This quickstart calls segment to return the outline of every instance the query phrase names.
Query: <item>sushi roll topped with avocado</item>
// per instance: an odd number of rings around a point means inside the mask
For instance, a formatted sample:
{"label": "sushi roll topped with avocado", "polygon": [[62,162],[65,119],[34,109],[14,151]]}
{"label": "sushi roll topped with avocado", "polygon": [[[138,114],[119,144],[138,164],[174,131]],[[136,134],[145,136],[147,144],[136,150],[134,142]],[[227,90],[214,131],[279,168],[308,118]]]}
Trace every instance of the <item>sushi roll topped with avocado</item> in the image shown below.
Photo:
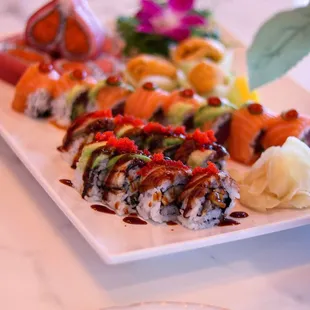
{"label": "sushi roll topped with avocado", "polygon": [[157,153],[162,152],[166,156],[170,158],[174,158],[174,154],[179,147],[184,141],[186,137],[185,127],[181,126],[177,127],[168,126],[164,126],[158,123],[153,122],[149,122],[148,124],[144,126],[143,130],[144,136],[144,148],[148,150],[152,153]]}
{"label": "sushi roll topped with avocado", "polygon": [[22,76],[16,86],[14,98],[12,104],[12,108],[19,113],[23,113],[30,117],[35,118],[45,117],[50,116],[51,110],[51,103],[54,97],[54,92],[59,75],[54,69],[52,64],[43,62],[43,63],[31,65]]}
{"label": "sushi roll topped with avocado", "polygon": [[200,97],[199,95],[195,94],[194,90],[190,88],[186,89],[178,90],[171,93],[168,100],[165,103],[162,108],[165,115],[165,123],[174,125],[178,126],[181,125],[185,125],[187,129],[193,129],[193,123],[192,121],[194,113],[202,106],[204,102],[204,98]]}
{"label": "sushi roll topped with avocado", "polygon": [[139,188],[140,195],[137,210],[138,214],[145,219],[150,219],[159,223],[176,220],[179,213],[179,209],[177,204],[177,200],[189,178],[191,171],[189,168],[180,162],[169,160],[171,159],[166,159],[162,153],[152,155],[152,160],[147,163],[138,173],[141,177]]}
{"label": "sushi roll topped with avocado", "polygon": [[116,211],[120,215],[129,214],[137,199],[138,187],[140,176],[136,173],[150,160],[149,157],[139,150],[135,143],[127,138],[123,138],[117,139],[112,132],[106,132],[104,133],[98,133],[95,138],[95,142],[85,145],[82,153],[77,165],[74,182],[75,188],[81,193],[82,197],[88,200],[106,203]]}
{"label": "sushi roll topped with avocado", "polygon": [[177,150],[174,157],[175,160],[179,160],[192,168],[201,167],[205,167],[209,161],[215,163],[219,169],[224,169],[226,160],[229,156],[227,150],[222,146],[216,143],[216,139],[212,130],[207,131],[203,133],[200,129],[196,129],[192,134],[188,134],[184,142],[180,146]]}
{"label": "sushi roll topped with avocado", "polygon": [[66,128],[79,116],[85,113],[93,111],[97,108],[90,103],[89,96],[89,91],[97,82],[92,76],[88,76],[87,72],[79,69],[75,69],[74,71],[63,74],[59,80],[55,88],[55,99],[52,103],[52,112],[54,119],[54,123],[60,127]]}
{"label": "sushi roll topped with avocado", "polygon": [[228,139],[230,132],[230,125],[232,114],[237,108],[236,106],[231,103],[225,98],[214,97],[210,97],[206,99],[206,104],[201,107],[196,112],[194,116],[194,126],[200,128],[204,131],[209,130],[213,130],[218,143],[224,145]]}
{"label": "sushi roll topped with avocado", "polygon": [[62,145],[58,149],[61,153],[63,158],[70,164],[72,168],[76,168],[76,163],[80,156],[83,148],[85,144],[92,142],[94,138],[96,133],[110,131],[114,130],[115,124],[112,114],[111,110],[103,110],[86,114],[79,117],[74,120],[67,130],[66,135],[64,136]]}
{"label": "sushi roll topped with avocado", "polygon": [[106,79],[101,81],[95,86],[90,90],[89,97],[92,104],[93,105],[98,107],[98,109],[111,109],[114,116],[124,113],[125,102],[127,98],[133,91],[133,87],[123,82],[119,76],[110,76]]}
{"label": "sushi roll topped with avocado", "polygon": [[117,115],[114,120],[115,124],[114,134],[119,138],[126,137],[134,141],[139,148],[139,149],[143,149],[144,147],[144,134],[143,129],[145,125],[145,122],[141,119],[126,115],[125,116],[121,115]]}

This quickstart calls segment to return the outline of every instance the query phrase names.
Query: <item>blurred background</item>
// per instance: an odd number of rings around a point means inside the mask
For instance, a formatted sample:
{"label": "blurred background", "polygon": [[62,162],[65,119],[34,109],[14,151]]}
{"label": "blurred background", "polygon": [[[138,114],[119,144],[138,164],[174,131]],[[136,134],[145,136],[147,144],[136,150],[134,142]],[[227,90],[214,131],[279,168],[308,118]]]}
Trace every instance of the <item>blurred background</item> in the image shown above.
{"label": "blurred background", "polygon": [[[216,19],[238,39],[245,45],[250,45],[253,36],[261,23],[267,18],[279,11],[299,5],[304,5],[309,0],[196,0],[199,7],[210,7],[214,12]],[[12,33],[21,31],[27,18],[38,8],[48,1],[42,0],[0,0],[0,34]],[[119,14],[127,15],[135,12],[140,0],[82,0],[90,2],[88,3],[103,23],[110,21]],[[306,57],[290,74],[291,76],[305,87],[310,90],[310,82],[305,76],[305,72],[308,72],[310,67],[310,57]]]}

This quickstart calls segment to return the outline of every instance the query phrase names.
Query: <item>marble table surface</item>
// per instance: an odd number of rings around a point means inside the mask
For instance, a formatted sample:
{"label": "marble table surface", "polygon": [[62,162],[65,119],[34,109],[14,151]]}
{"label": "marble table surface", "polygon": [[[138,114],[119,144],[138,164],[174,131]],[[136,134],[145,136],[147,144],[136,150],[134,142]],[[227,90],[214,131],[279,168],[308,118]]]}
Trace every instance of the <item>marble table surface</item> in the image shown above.
{"label": "marble table surface", "polygon": [[[0,137],[0,275],[0,309],[16,310],[20,309],[49,310],[99,310],[108,306],[128,304],[143,301],[181,301],[206,303],[229,308],[233,310],[270,310],[274,309],[289,310],[305,310],[310,308],[310,227],[306,226],[260,237],[179,254],[116,266],[105,265],[47,195]],[[216,9],[217,18],[245,44],[249,44],[251,36],[261,21],[279,8],[291,5],[290,1],[280,0],[267,1],[241,0],[224,1]],[[309,67],[306,61],[291,73],[295,79],[310,90],[308,77]],[[127,6],[120,6],[119,10],[129,10],[133,1],[126,0]],[[5,24],[0,14],[1,23],[8,31],[17,29],[10,29],[9,23]],[[107,5],[108,1],[102,0],[102,6]],[[101,7],[97,2],[96,7]]]}

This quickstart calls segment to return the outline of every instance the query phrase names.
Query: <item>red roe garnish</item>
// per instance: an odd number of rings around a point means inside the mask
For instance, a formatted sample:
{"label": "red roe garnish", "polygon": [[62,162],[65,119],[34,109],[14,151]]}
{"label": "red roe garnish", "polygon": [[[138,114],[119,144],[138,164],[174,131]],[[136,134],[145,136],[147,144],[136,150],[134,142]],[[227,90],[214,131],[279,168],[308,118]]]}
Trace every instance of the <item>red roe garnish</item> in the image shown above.
{"label": "red roe garnish", "polygon": [[258,115],[262,114],[264,111],[264,109],[262,105],[258,103],[252,103],[247,106],[248,110],[251,114]]}
{"label": "red roe garnish", "polygon": [[210,162],[208,162],[208,166],[204,168],[200,167],[196,167],[193,171],[193,176],[198,175],[204,174],[208,176],[215,175],[219,173],[219,171],[217,167],[214,163]]}
{"label": "red roe garnish", "polygon": [[99,142],[103,141],[107,141],[111,138],[115,138],[115,136],[113,132],[111,131],[107,131],[103,133],[98,132],[95,136],[95,140]]}
{"label": "red roe garnish", "polygon": [[136,153],[138,152],[138,148],[134,142],[128,138],[123,138],[117,139],[114,137],[112,137],[108,139],[107,144],[108,147],[112,147],[115,148],[116,151],[120,153]]}
{"label": "red roe garnish", "polygon": [[144,122],[140,119],[136,118],[132,116],[124,115],[126,116],[118,115],[117,115],[114,120],[116,125],[118,126],[125,125],[133,125],[134,127],[138,127],[144,125]]}
{"label": "red roe garnish", "polygon": [[185,89],[181,91],[180,90],[180,95],[183,97],[188,98],[192,98],[194,95],[194,91],[191,89]]}
{"label": "red roe garnish", "polygon": [[142,87],[146,90],[152,91],[155,90],[156,87],[155,86],[152,82],[147,82],[145,83],[144,83]]}
{"label": "red roe garnish", "polygon": [[101,111],[96,111],[89,114],[88,113],[89,117],[93,118],[97,118],[102,117],[111,118],[113,117],[112,112],[111,110],[99,110]]}
{"label": "red roe garnish", "polygon": [[53,65],[50,63],[45,63],[43,62],[39,64],[39,68],[40,72],[45,73],[50,73],[53,69]]}
{"label": "red roe garnish", "polygon": [[211,144],[215,142],[216,142],[216,138],[215,138],[213,130],[210,130],[203,132],[199,129],[196,129],[193,134],[189,134],[187,138],[189,139],[193,139],[197,144],[202,146],[207,144]]}
{"label": "red roe garnish", "polygon": [[87,72],[84,70],[78,69],[74,69],[76,70],[73,70],[71,74],[74,79],[80,80],[84,80],[87,76]]}
{"label": "red roe garnish", "polygon": [[106,79],[106,83],[111,86],[117,86],[121,85],[121,80],[119,76],[110,76]]}
{"label": "red roe garnish", "polygon": [[142,151],[144,155],[149,156],[151,155],[150,151],[146,149],[145,149]]}
{"label": "red roe garnish", "polygon": [[175,128],[171,126],[164,126],[158,123],[154,122],[149,122],[143,129],[146,134],[153,134],[172,135],[184,135],[186,134],[185,127],[183,126],[175,127]]}
{"label": "red roe garnish", "polygon": [[281,115],[284,120],[288,121],[292,120],[296,120],[299,116],[299,114],[296,109],[292,109],[282,113],[282,115]]}
{"label": "red roe garnish", "polygon": [[218,97],[210,97],[207,99],[207,103],[209,106],[216,107],[220,107],[222,104],[222,102],[220,98]]}
{"label": "red roe garnish", "polygon": [[180,161],[166,160],[164,159],[164,155],[161,153],[157,153],[152,156],[152,160],[151,161],[147,163],[148,164],[138,171],[138,175],[145,176],[156,166],[160,165],[165,166],[169,171],[169,168],[175,168],[179,170],[188,171],[189,173],[189,167],[185,165]]}

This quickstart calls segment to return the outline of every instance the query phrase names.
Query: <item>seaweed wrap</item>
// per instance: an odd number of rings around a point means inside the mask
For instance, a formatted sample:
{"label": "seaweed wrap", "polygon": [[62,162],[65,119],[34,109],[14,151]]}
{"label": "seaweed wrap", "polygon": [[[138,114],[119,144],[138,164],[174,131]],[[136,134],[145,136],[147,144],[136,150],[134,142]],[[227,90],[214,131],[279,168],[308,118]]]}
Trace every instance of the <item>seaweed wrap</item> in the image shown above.
{"label": "seaweed wrap", "polygon": [[209,163],[205,169],[200,167],[195,169],[191,178],[180,195],[178,200],[181,206],[180,209],[180,214],[178,217],[179,222],[186,227],[193,230],[208,228],[219,224],[231,210],[234,206],[235,202],[239,197],[239,190],[236,183],[227,173],[218,170],[214,163]]}
{"label": "seaweed wrap", "polygon": [[228,159],[229,155],[226,149],[221,144],[216,143],[216,139],[214,136],[214,132],[211,130],[204,132],[200,131],[200,129],[196,129],[192,134],[188,134],[185,140],[176,151],[173,160],[179,160],[192,168],[201,167],[205,167],[208,161],[215,163],[219,169],[225,169],[226,159]]}
{"label": "seaweed wrap", "polygon": [[86,144],[93,141],[96,133],[98,132],[113,131],[115,126],[111,110],[105,110],[103,111],[98,111],[90,113],[79,117],[71,124],[67,130],[66,134],[63,139],[62,145],[58,149],[61,153],[63,158],[70,164],[72,168],[76,168],[76,163],[80,156],[83,148]]}
{"label": "seaweed wrap", "polygon": [[163,154],[159,153],[160,154],[154,154],[151,161],[146,164],[138,173],[141,177],[139,188],[140,195],[137,210],[138,214],[145,219],[150,219],[158,223],[166,222],[176,220],[179,214],[179,210],[177,200],[188,180],[191,172],[189,168],[180,162],[165,159]]}

